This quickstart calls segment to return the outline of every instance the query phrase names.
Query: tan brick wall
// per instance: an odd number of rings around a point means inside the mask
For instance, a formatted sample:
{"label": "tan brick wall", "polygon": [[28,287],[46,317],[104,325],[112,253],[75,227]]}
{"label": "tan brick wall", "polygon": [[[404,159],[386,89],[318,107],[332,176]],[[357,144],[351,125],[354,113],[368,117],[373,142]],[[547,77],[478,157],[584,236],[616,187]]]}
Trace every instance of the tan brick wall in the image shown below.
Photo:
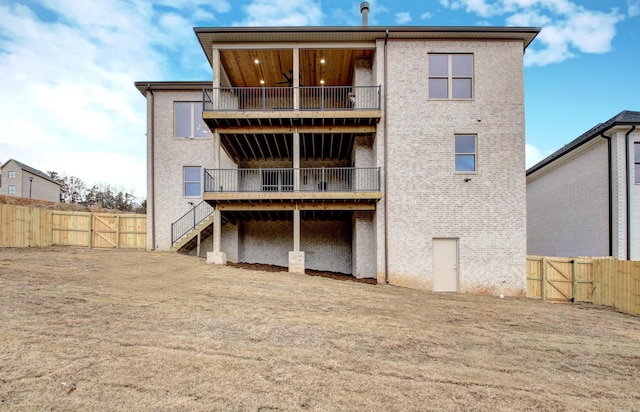
{"label": "tan brick wall", "polygon": [[376,278],[374,236],[373,227],[373,213],[360,211],[354,213],[352,221],[352,269],[353,275],[357,278]]}
{"label": "tan brick wall", "polygon": [[[388,185],[387,192],[389,207],[389,283],[431,288],[432,274],[432,238],[459,238],[459,274],[461,290],[520,291],[525,285],[526,244],[523,81],[522,42],[439,41],[389,41],[388,106],[386,113],[388,125]],[[462,101],[428,100],[428,57],[429,52],[442,53],[474,53],[474,99]],[[477,172],[470,175],[454,173],[454,137],[456,133],[477,134]]]}

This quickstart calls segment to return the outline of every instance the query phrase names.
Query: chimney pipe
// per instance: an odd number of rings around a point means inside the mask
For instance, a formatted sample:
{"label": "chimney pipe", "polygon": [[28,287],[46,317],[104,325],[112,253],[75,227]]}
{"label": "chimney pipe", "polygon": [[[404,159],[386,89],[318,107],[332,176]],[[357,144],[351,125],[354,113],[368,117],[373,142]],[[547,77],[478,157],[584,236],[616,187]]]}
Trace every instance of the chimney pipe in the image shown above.
{"label": "chimney pipe", "polygon": [[369,3],[367,2],[362,2],[360,5],[360,11],[362,15],[362,26],[368,26]]}

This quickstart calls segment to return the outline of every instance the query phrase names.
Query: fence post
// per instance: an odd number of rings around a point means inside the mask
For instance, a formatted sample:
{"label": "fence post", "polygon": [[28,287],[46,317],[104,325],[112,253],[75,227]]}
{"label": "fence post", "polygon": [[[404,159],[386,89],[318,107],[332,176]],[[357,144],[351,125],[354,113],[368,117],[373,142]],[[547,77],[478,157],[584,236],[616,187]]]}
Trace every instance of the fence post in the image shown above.
{"label": "fence post", "polygon": [[576,304],[577,294],[577,284],[578,286],[577,279],[577,269],[576,267],[577,263],[575,259],[573,259],[572,262],[572,280],[573,284],[572,303]]}
{"label": "fence post", "polygon": [[88,248],[90,248],[91,249],[93,245],[93,213],[90,213],[88,217],[89,220],[88,225]]}
{"label": "fence post", "polygon": [[541,297],[543,302],[547,301],[546,300],[546,268],[545,270],[546,263],[546,259],[543,257],[541,261]]}

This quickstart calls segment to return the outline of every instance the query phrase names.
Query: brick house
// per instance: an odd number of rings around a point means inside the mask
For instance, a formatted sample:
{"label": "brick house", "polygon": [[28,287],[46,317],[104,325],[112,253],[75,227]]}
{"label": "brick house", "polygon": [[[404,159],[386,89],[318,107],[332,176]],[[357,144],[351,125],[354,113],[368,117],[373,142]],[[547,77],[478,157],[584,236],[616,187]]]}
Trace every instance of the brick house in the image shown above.
{"label": "brick house", "polygon": [[521,293],[525,286],[526,257],[524,152],[523,52],[540,30],[536,28],[490,27],[361,27],[194,28],[213,73],[213,82],[136,82],[136,87],[147,98],[148,212],[148,249],[186,249],[215,263],[238,262],[276,264],[297,273],[309,269],[347,273],[359,278],[373,278],[382,283],[441,291]]}
{"label": "brick house", "polygon": [[611,256],[625,260],[640,260],[640,201],[640,112],[623,111],[607,121],[600,123],[527,170],[527,247],[530,254],[553,256]]}
{"label": "brick house", "polygon": [[0,194],[5,195],[37,199],[54,202],[60,202],[60,193],[61,183],[52,178],[43,172],[13,159],[9,159],[0,168]]}

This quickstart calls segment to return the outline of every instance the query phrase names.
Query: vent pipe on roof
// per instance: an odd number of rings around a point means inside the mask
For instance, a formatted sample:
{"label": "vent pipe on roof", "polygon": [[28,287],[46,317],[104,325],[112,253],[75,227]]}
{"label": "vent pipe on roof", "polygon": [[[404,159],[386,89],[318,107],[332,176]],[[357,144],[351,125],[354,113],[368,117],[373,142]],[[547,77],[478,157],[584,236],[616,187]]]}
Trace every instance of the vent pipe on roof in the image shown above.
{"label": "vent pipe on roof", "polygon": [[360,11],[362,15],[362,26],[368,26],[369,3],[367,2],[362,2],[360,5]]}

